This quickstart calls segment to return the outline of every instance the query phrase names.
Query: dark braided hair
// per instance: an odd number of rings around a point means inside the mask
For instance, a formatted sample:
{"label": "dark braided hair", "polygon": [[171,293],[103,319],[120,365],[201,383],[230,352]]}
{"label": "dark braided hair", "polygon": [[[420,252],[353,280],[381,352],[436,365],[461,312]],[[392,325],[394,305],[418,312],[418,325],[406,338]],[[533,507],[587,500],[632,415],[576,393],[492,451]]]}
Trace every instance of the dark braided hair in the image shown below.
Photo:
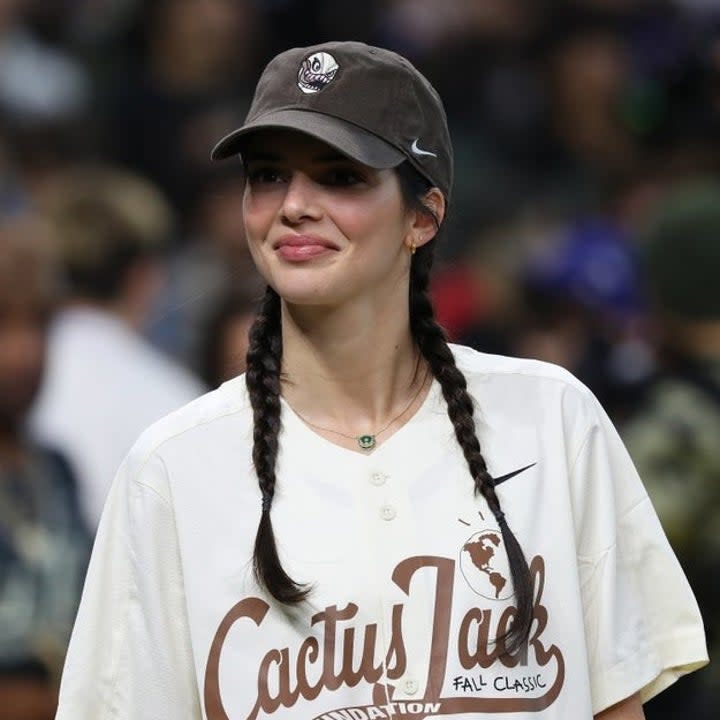
{"label": "dark braided hair", "polygon": [[[533,617],[533,588],[527,562],[518,541],[509,527],[495,490],[495,483],[488,471],[486,462],[482,454],[474,423],[474,403],[467,390],[466,378],[457,367],[442,327],[437,323],[428,293],[429,283],[436,241],[436,237],[416,250],[411,265],[409,308],[412,337],[441,387],[456,438],[462,450],[474,482],[474,492],[483,496],[500,527],[507,554],[514,587],[517,612],[513,624],[502,638],[508,654],[518,650],[528,638]],[[410,167],[404,163],[398,170],[401,186],[406,203],[417,210],[431,214],[439,231],[439,223],[433,211],[422,203],[421,199],[429,188],[427,181]]]}
{"label": "dark braided hair", "polygon": [[280,413],[280,378],[282,353],[281,310],[280,296],[268,286],[250,333],[247,359],[246,382],[253,411],[253,461],[262,495],[261,517],[255,541],[253,560],[255,576],[259,583],[266,588],[275,599],[284,604],[296,604],[307,598],[309,587],[298,584],[283,569],[278,554],[270,514],[270,510],[275,491],[276,477],[275,471],[281,422]]}
{"label": "dark braided hair", "polygon": [[[507,552],[515,594],[517,614],[507,633],[501,639],[507,653],[514,653],[527,641],[533,616],[532,598],[533,590],[528,566],[520,545],[508,525],[482,454],[474,423],[474,403],[468,392],[466,379],[457,367],[443,330],[436,321],[428,293],[428,288],[436,237],[417,249],[412,259],[410,274],[410,320],[412,337],[441,387],[456,436],[474,481],[475,494],[482,494],[499,525]],[[253,459],[262,495],[262,513],[255,544],[254,567],[256,578],[277,601],[287,604],[297,604],[308,596],[310,587],[295,582],[283,569],[278,556],[270,515],[276,480],[275,470],[280,426],[280,375],[282,352],[280,313],[280,297],[268,287],[250,334],[246,380],[253,411],[254,423]],[[406,162],[397,169],[404,200],[409,207],[431,215],[439,229],[438,217],[421,201],[429,187],[427,181]]]}

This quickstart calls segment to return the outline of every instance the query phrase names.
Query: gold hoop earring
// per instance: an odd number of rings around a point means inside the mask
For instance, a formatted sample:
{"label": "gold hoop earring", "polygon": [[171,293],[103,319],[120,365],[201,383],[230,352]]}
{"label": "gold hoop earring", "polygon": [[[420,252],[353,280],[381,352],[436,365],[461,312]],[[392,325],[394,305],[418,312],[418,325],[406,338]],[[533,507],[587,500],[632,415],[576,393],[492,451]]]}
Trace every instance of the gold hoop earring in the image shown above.
{"label": "gold hoop earring", "polygon": [[417,249],[417,247],[415,243],[411,241],[410,245],[409,246],[410,254],[413,255],[414,255]]}

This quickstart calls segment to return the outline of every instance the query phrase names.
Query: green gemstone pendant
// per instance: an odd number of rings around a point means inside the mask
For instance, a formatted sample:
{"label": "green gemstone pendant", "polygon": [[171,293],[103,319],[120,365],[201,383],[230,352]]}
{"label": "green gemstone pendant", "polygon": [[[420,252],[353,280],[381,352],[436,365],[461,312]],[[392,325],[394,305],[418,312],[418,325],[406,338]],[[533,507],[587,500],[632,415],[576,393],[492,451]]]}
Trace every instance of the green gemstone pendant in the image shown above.
{"label": "green gemstone pendant", "polygon": [[356,437],[357,441],[360,448],[364,450],[369,450],[375,447],[376,443],[375,436],[373,435],[363,435]]}

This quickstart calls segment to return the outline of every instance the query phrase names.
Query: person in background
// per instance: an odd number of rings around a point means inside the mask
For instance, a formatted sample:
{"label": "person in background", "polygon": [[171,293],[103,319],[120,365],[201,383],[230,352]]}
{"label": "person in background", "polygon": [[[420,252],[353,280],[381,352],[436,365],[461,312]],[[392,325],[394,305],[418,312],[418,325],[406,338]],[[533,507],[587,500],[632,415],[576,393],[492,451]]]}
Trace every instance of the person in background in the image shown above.
{"label": "person in background", "polygon": [[64,450],[78,471],[84,513],[92,529],[97,525],[107,490],[123,457],[143,427],[201,394],[204,386],[185,369],[167,358],[142,337],[141,332],[161,282],[160,252],[171,229],[171,213],[156,188],[142,179],[116,170],[101,167],[78,169],[62,179],[53,193],[48,193],[47,213],[56,234],[66,278],[68,297],[51,330],[47,375],[33,413],[32,424],[38,436]]}
{"label": "person in background", "polygon": [[154,344],[202,375],[204,371],[205,332],[218,306],[224,303],[226,296],[236,294],[240,287],[245,298],[260,298],[264,291],[264,284],[254,265],[246,242],[242,208],[244,181],[238,175],[236,167],[226,167],[205,175],[198,183],[199,191],[194,205],[185,210],[192,221],[185,224],[186,237],[180,245],[170,250],[166,267],[166,280],[149,322],[149,337]]}
{"label": "person in background", "polygon": [[[641,246],[644,271],[657,322],[659,355],[662,369],[641,407],[622,429],[623,437],[646,485],[668,537],[688,575],[704,615],[711,657],[720,658],[720,592],[717,581],[720,566],[720,356],[720,181],[698,180],[680,185],[670,192],[643,233]],[[696,720],[715,718],[720,704],[720,670],[713,665],[673,687],[658,703],[650,703],[645,710],[650,720],[680,717],[680,713]]]}
{"label": "person in background", "polygon": [[108,77],[100,108],[105,123],[103,144],[106,155],[116,162],[146,176],[161,188],[183,221],[186,211],[194,205],[199,188],[196,182],[209,168],[206,148],[222,127],[238,118],[247,105],[250,80],[255,68],[255,49],[264,36],[258,4],[247,0],[159,0],[140,4],[139,9],[144,26],[142,49],[133,54],[131,62]]}
{"label": "person in background", "polygon": [[30,29],[24,18],[31,4],[25,0],[1,0],[0,5],[0,112],[18,126],[57,123],[79,115],[85,110],[90,100],[91,88],[87,71],[70,54],[59,48],[53,48]]}
{"label": "person in background", "polygon": [[249,346],[249,332],[255,318],[257,303],[245,294],[238,292],[232,292],[221,298],[212,310],[204,332],[204,340],[200,355],[201,376],[209,388],[215,388],[246,370],[246,357]]}
{"label": "person in background", "polygon": [[43,367],[46,327],[56,288],[55,267],[33,228],[0,226],[0,717],[9,720],[47,720],[52,717],[57,700],[57,683],[77,606],[90,549],[90,537],[83,524],[77,499],[75,479],[68,464],[59,454],[30,441],[25,431],[25,417],[40,384]]}
{"label": "person in background", "polygon": [[634,407],[652,369],[652,354],[638,330],[643,313],[635,251],[623,226],[607,214],[579,219],[557,228],[525,253],[518,280],[523,298],[523,306],[513,339],[512,354],[554,362],[568,369],[592,389],[613,418],[621,417]]}

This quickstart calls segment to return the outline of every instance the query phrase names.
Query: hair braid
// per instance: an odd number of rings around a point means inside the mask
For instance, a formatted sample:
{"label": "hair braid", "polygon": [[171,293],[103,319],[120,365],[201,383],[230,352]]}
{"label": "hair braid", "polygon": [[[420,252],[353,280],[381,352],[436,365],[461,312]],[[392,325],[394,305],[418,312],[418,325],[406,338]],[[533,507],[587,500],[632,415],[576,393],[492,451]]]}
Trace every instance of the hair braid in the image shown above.
{"label": "hair braid", "polygon": [[520,545],[506,522],[495,488],[494,480],[489,474],[476,432],[474,420],[474,403],[467,390],[467,381],[462,372],[458,369],[442,328],[435,320],[433,308],[427,293],[433,254],[434,240],[419,248],[413,259],[411,269],[410,296],[410,318],[412,334],[421,352],[441,386],[458,443],[461,447],[475,485],[475,493],[483,496],[499,524],[507,552],[515,594],[517,614],[512,625],[502,640],[509,654],[517,650],[527,641],[533,616],[532,585],[528,566]]}
{"label": "hair braid", "polygon": [[247,359],[246,382],[253,411],[253,446],[252,457],[262,496],[262,511],[254,545],[253,565],[256,579],[279,603],[296,604],[305,599],[310,589],[295,582],[283,569],[278,554],[271,519],[270,511],[275,490],[276,478],[275,470],[279,444],[278,439],[281,426],[280,388],[280,376],[282,352],[281,317],[280,298],[274,290],[268,287],[250,332]]}

